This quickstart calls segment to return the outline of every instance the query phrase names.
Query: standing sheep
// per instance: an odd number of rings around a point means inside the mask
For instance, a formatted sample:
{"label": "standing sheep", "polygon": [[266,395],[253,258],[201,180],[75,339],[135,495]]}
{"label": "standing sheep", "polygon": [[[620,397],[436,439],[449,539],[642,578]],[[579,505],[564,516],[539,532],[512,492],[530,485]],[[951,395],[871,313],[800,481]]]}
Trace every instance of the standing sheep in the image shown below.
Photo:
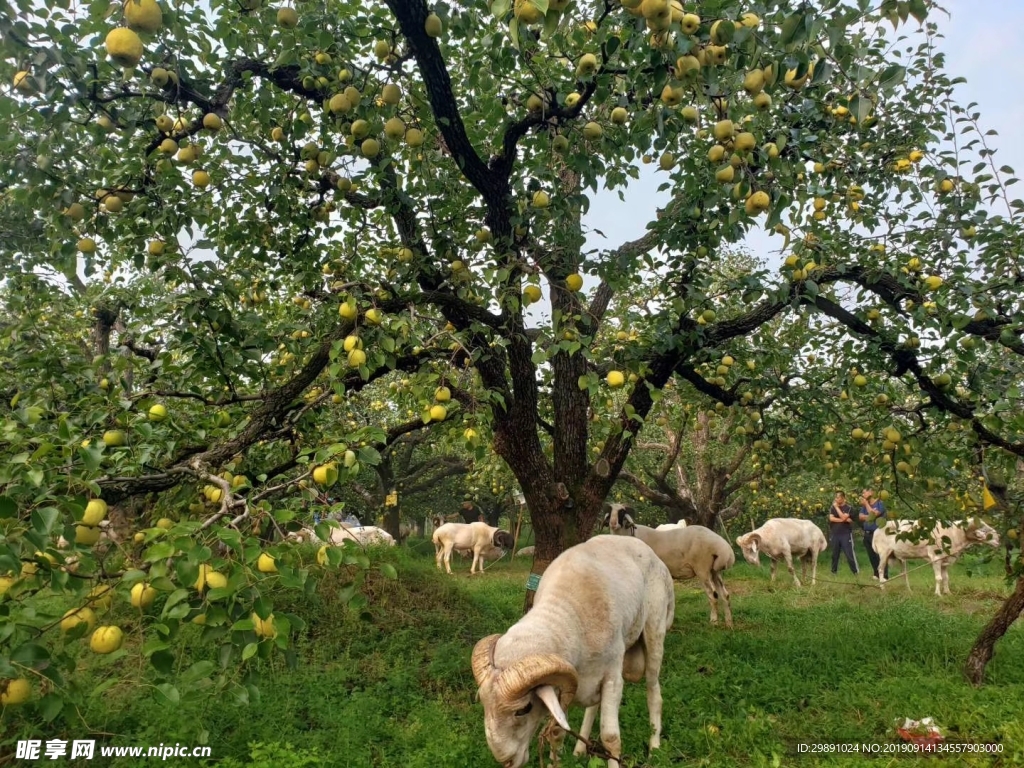
{"label": "standing sheep", "polygon": [[779,518],[769,520],[759,528],[737,537],[736,541],[747,561],[754,565],[760,566],[760,553],[764,553],[771,561],[771,581],[775,582],[777,560],[784,560],[796,586],[802,586],[793,566],[793,556],[800,558],[802,565],[802,574],[805,580],[808,562],[812,567],[811,585],[816,584],[816,573],[818,556],[828,548],[828,543],[821,529],[812,521],[793,518]]}
{"label": "standing sheep", "polygon": [[[529,745],[543,717],[548,713],[563,731],[555,731],[552,748],[554,758],[568,724],[565,710],[572,701],[587,707],[579,735],[588,738],[600,705],[600,736],[603,746],[616,758],[622,755],[618,714],[625,680],[633,682],[646,678],[648,712],[652,731],[649,743],[651,750],[660,747],[662,701],[659,678],[665,635],[674,618],[674,595],[671,574],[650,548],[635,540],[614,540],[609,536],[597,536],[562,553],[548,567],[538,587],[532,609],[503,635],[494,634],[479,641],[474,648],[472,666],[484,712],[485,735],[493,756],[506,768],[521,768],[529,758]],[[587,751],[581,741],[574,752],[579,755]],[[619,760],[611,759],[609,768],[617,768]]]}
{"label": "standing sheep", "polygon": [[947,526],[938,522],[929,533],[918,521],[902,520],[891,520],[875,532],[872,544],[880,559],[879,577],[882,587],[886,583],[885,570],[891,557],[902,562],[906,586],[910,591],[910,584],[907,563],[907,559],[926,559],[932,563],[935,579],[935,595],[950,594],[948,567],[956,562],[965,550],[974,544],[987,544],[995,548],[999,546],[999,537],[995,529],[977,518],[971,518],[967,521],[957,521]]}
{"label": "standing sheep", "polygon": [[695,578],[699,580],[709,600],[712,624],[718,623],[717,599],[722,601],[726,626],[732,628],[733,624],[729,594],[721,577],[721,572],[735,564],[735,555],[727,540],[703,526],[690,526],[659,531],[646,526],[636,524],[631,517],[632,509],[622,504],[605,504],[606,515],[605,519],[612,534],[620,536],[634,536],[650,546],[661,560],[668,566],[673,578],[681,580]]}
{"label": "standing sheep", "polygon": [[466,523],[446,523],[437,528],[431,536],[435,547],[435,559],[438,570],[442,568],[442,560],[448,574],[452,573],[450,563],[452,552],[474,552],[470,573],[478,572],[483,573],[485,559],[501,557],[502,550],[510,550],[515,542],[511,534],[482,522]]}

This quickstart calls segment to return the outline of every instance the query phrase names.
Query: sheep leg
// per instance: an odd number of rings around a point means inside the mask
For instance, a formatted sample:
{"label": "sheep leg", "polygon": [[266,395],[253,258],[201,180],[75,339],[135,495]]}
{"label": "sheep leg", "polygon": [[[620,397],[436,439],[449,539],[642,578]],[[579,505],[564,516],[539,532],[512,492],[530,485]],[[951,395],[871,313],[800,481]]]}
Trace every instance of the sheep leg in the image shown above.
{"label": "sheep leg", "polygon": [[906,560],[902,560],[903,574],[908,592],[912,592],[909,577],[908,564]]}
{"label": "sheep leg", "polygon": [[[659,749],[662,727],[662,696],[660,686],[660,669],[663,659],[663,645],[655,643],[647,643],[646,638],[659,636],[658,632],[645,629],[645,650],[646,662],[645,677],[647,693],[647,702],[651,732],[649,743],[649,750]],[[661,627],[660,637],[664,637],[665,627]]]}
{"label": "sheep leg", "polygon": [[444,563],[447,574],[451,575],[452,571],[450,565],[451,557],[454,545],[454,542],[446,542],[444,549]]}
{"label": "sheep leg", "polygon": [[473,553],[473,557],[470,571],[470,575],[473,575],[476,571],[479,558],[479,553],[474,547]]}
{"label": "sheep leg", "polygon": [[606,680],[602,686],[600,706],[600,735],[602,744],[612,757],[608,761],[608,768],[621,768],[618,759],[621,754],[621,742],[618,712],[621,702],[624,684],[621,675],[617,674],[613,679]]}
{"label": "sheep leg", "polygon": [[800,581],[796,574],[792,560],[792,554],[788,547],[783,552],[788,571],[789,571],[794,581],[796,587],[800,587],[801,585]]}
{"label": "sheep leg", "polygon": [[775,583],[776,574],[777,562],[774,558],[770,558],[770,579],[771,583]]}
{"label": "sheep leg", "polygon": [[707,596],[710,605],[711,619],[712,624],[718,624],[718,616],[716,596],[713,580],[713,576],[710,576],[700,582]]}
{"label": "sheep leg", "polygon": [[944,562],[942,570],[943,582],[943,590],[946,595],[951,594],[949,586],[949,579],[948,570],[950,563]]}
{"label": "sheep leg", "polygon": [[809,555],[811,559],[811,580],[812,586],[816,585],[816,574],[818,562],[821,552],[816,549],[812,549]]}
{"label": "sheep leg", "polygon": [[730,595],[724,584],[720,571],[715,571],[712,575],[718,594],[719,599],[723,601],[726,627],[733,628],[733,621],[731,609]]}
{"label": "sheep leg", "polygon": [[442,571],[442,564],[444,548],[444,545],[438,542],[435,546],[435,562],[437,570]]}
{"label": "sheep leg", "polygon": [[587,753],[587,744],[582,739],[589,740],[590,734],[598,712],[598,705],[594,705],[586,708],[583,721],[578,735],[583,738],[578,740],[573,751],[573,755],[578,757],[583,756]]}
{"label": "sheep leg", "polygon": [[942,596],[942,591],[943,577],[944,559],[940,557],[932,560],[932,564],[935,580],[935,592],[936,596]]}

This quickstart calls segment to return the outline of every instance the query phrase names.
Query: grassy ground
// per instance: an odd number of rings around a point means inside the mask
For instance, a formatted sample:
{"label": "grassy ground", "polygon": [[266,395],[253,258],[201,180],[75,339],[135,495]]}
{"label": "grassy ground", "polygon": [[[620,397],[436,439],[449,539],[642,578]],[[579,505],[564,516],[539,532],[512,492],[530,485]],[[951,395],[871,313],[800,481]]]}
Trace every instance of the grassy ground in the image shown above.
{"label": "grassy ground", "polygon": [[[627,685],[621,716],[626,766],[875,765],[891,762],[852,757],[798,758],[796,744],[818,742],[893,742],[895,718],[932,716],[951,737],[1003,744],[1002,765],[1024,764],[1024,633],[1018,625],[1000,644],[985,687],[976,690],[963,682],[959,668],[976,634],[1007,592],[997,563],[972,567],[960,564],[951,572],[952,597],[934,598],[930,567],[912,573],[913,594],[898,581],[880,593],[868,574],[831,576],[824,561],[818,575],[829,582],[796,590],[785,573],[771,586],[767,573],[740,562],[727,576],[736,623],[734,631],[710,626],[705,595],[693,584],[677,585],[677,619],[665,645],[663,749],[646,758],[648,727],[643,685]],[[397,565],[401,579],[371,581],[371,621],[362,620],[331,600],[334,583],[326,582],[317,598],[297,598],[286,608],[307,618],[309,626],[296,645],[297,665],[290,669],[281,658],[255,662],[254,675],[262,697],[247,706],[194,691],[174,707],[157,703],[150,689],[119,684],[98,695],[84,715],[96,738],[115,744],[208,743],[225,767],[373,766],[401,768],[495,766],[486,745],[469,662],[471,647],[482,636],[505,629],[519,617],[528,563],[501,561],[481,577],[468,578],[468,562],[460,562],[456,577],[439,576],[420,545],[412,550],[392,550],[381,555]],[[990,765],[992,760],[945,758],[949,765]],[[934,759],[899,759],[894,766],[931,765]],[[0,742],[0,766],[13,733],[7,728]],[[214,649],[193,647],[192,657],[213,657]],[[82,672],[100,677],[111,671],[89,666]],[[585,767],[567,751],[562,764]],[[569,718],[578,723],[582,712],[573,709]],[[172,758],[167,764],[188,765],[189,761]],[[42,739],[54,735],[41,726]]]}

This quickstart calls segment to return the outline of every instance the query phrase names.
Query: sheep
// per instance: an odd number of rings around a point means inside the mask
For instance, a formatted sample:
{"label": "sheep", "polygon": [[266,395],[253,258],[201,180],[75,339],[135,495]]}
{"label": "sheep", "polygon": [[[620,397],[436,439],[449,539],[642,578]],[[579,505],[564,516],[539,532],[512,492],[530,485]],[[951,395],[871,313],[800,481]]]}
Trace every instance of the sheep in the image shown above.
{"label": "sheep", "polygon": [[665,530],[669,530],[681,528],[685,528],[687,524],[685,520],[681,520],[676,523],[667,523],[659,525],[654,529],[658,531]]}
{"label": "sheep", "polygon": [[515,553],[515,557],[533,557],[535,553],[535,546],[531,545],[526,547],[521,548],[518,552]]}
{"label": "sheep", "polygon": [[[370,545],[382,545],[395,546],[395,540],[391,535],[382,529],[374,526],[352,526],[342,523],[332,525],[333,521],[327,521],[331,528],[328,543],[335,545],[340,545],[347,540],[351,540],[363,546]],[[292,541],[312,543],[320,540],[314,529],[304,525],[302,529],[288,534],[287,538]]]}
{"label": "sheep", "polygon": [[479,564],[479,572],[483,574],[485,558],[496,559],[504,554],[501,550],[507,550],[512,548],[514,541],[511,534],[482,522],[467,523],[446,523],[435,529],[431,537],[435,547],[435,562],[439,571],[443,563],[448,574],[452,573],[450,566],[452,551],[473,551],[473,558],[470,573],[476,573]]}
{"label": "sheep", "polygon": [[717,600],[722,600],[726,626],[732,628],[733,624],[729,594],[721,577],[721,572],[735,564],[735,555],[727,540],[703,526],[694,526],[658,531],[646,526],[636,524],[631,517],[632,508],[621,504],[605,504],[606,515],[605,519],[612,534],[620,536],[634,536],[648,544],[668,567],[674,579],[698,578],[710,602],[711,623],[718,624]]}
{"label": "sheep", "polygon": [[[880,559],[879,569],[879,579],[881,587],[886,583],[885,570],[890,558],[894,558],[902,563],[906,586],[910,591],[910,584],[907,563],[907,559],[926,559],[930,561],[934,570],[936,595],[950,594],[948,568],[958,560],[963,551],[973,544],[982,543],[997,548],[1000,542],[998,533],[990,526],[975,517],[965,521],[956,521],[947,526],[938,522],[925,537],[924,529],[919,522],[906,520],[891,520],[875,532],[872,544]],[[898,533],[915,532],[918,537],[898,538]]]}
{"label": "sheep", "polygon": [[779,518],[769,520],[760,527],[750,532],[737,537],[736,542],[748,562],[759,567],[761,551],[771,560],[771,582],[775,581],[777,563],[780,559],[784,560],[796,586],[800,588],[801,584],[793,566],[793,555],[802,561],[802,575],[806,581],[807,563],[811,564],[811,585],[816,584],[816,569],[819,555],[828,548],[828,542],[819,527],[812,521],[793,518]]}
{"label": "sheep", "polygon": [[[494,757],[506,768],[521,768],[529,759],[529,742],[544,716],[549,714],[557,726],[552,728],[552,760],[557,759],[557,750],[569,725],[565,712],[571,701],[586,707],[579,736],[587,740],[600,706],[600,740],[613,758],[622,756],[618,713],[625,679],[634,683],[645,677],[648,713],[651,726],[650,750],[660,747],[662,701],[659,678],[666,633],[674,620],[674,594],[671,574],[665,564],[643,542],[600,535],[563,552],[547,568],[537,590],[532,609],[503,634],[494,634],[480,640],[473,650],[472,667],[483,709],[486,739]],[[586,743],[580,739],[573,753],[586,754]],[[611,759],[609,768],[617,768],[619,760]]]}

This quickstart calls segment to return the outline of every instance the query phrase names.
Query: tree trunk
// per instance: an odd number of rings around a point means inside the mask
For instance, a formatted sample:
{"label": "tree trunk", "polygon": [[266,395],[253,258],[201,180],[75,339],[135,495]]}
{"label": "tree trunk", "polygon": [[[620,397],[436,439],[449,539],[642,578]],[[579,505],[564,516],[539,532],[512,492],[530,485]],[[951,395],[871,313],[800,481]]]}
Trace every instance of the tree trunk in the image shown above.
{"label": "tree trunk", "polygon": [[[571,499],[566,500],[554,499],[545,505],[530,505],[530,494],[526,493],[527,501],[534,534],[535,553],[530,575],[540,577],[555,558],[567,549],[588,540],[593,534],[602,512],[601,499],[583,497],[578,501]],[[532,608],[535,591],[535,586],[526,590],[524,613]]]}
{"label": "tree trunk", "polygon": [[983,684],[985,668],[993,656],[995,643],[1006,633],[1011,625],[1024,611],[1024,575],[1017,580],[1014,592],[1006,601],[986,627],[981,632],[967,658],[964,671],[968,681],[977,686]]}
{"label": "tree trunk", "polygon": [[399,504],[391,507],[385,507],[385,529],[396,541],[400,541],[400,525],[401,517]]}

